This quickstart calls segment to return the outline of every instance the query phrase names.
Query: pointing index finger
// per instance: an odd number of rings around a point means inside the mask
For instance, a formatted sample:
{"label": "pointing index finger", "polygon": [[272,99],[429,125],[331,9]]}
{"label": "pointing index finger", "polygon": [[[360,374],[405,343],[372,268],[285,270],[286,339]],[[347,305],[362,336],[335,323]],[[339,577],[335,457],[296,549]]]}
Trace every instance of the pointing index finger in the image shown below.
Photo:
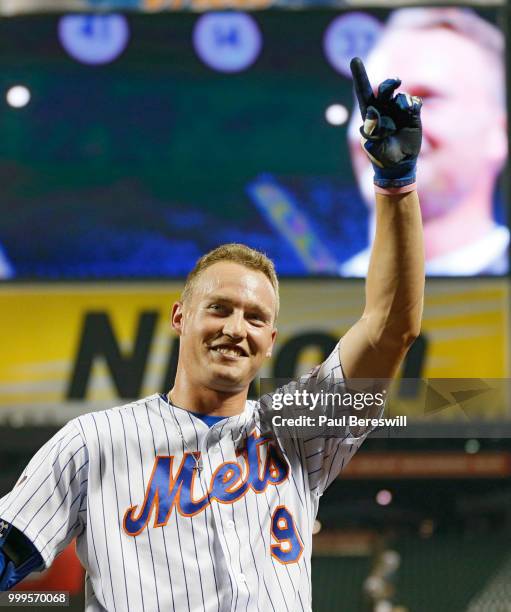
{"label": "pointing index finger", "polygon": [[355,56],[350,63],[350,68],[352,73],[355,91],[362,116],[364,119],[368,108],[374,96],[364,65],[361,59]]}

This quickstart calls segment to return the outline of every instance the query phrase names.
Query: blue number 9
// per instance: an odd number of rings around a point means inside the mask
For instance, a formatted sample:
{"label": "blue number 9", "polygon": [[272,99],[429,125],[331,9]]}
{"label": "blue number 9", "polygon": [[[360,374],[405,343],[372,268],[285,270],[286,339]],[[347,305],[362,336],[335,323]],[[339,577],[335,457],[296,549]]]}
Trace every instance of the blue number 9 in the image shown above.
{"label": "blue number 9", "polygon": [[279,543],[271,545],[271,553],[279,562],[284,564],[297,562],[302,554],[304,546],[299,537],[295,527],[294,520],[292,516],[285,506],[278,506],[273,514],[271,531],[272,537]]}

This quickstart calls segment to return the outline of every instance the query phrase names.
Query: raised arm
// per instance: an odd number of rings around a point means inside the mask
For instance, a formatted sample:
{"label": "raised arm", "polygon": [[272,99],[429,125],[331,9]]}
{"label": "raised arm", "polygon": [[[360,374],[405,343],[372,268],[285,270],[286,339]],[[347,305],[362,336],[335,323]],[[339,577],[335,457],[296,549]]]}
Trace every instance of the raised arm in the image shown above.
{"label": "raised arm", "polygon": [[415,168],[421,142],[420,99],[403,94],[393,95],[400,83],[399,79],[388,79],[380,85],[377,96],[374,95],[361,60],[357,58],[351,61],[355,88],[364,124],[361,130],[361,142],[375,169],[376,213],[376,230],[366,282],[366,302],[362,316],[343,337],[340,345],[341,361],[345,375],[349,378],[389,378],[394,375],[407,351],[420,330],[424,289],[424,254],[421,216],[418,196],[415,187]]}

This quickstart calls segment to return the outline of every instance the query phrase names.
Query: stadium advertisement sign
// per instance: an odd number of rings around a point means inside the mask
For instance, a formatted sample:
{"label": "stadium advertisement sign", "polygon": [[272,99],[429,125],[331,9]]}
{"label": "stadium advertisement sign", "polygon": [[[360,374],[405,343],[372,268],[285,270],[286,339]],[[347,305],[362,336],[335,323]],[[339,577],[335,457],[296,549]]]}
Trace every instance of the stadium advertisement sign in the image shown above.
{"label": "stadium advertisement sign", "polygon": [[[76,414],[124,403],[134,398],[168,390],[177,364],[178,340],[170,328],[170,307],[179,297],[181,285],[177,283],[145,284],[6,285],[0,290],[0,311],[3,324],[3,349],[0,359],[0,420],[64,422]],[[407,378],[470,378],[503,379],[509,377],[508,352],[508,284],[504,280],[428,281],[422,333],[407,356],[402,375]],[[278,322],[278,338],[274,354],[261,373],[263,377],[288,378],[303,373],[326,357],[340,337],[361,314],[364,296],[363,282],[309,281],[283,281],[281,285],[281,312]]]}

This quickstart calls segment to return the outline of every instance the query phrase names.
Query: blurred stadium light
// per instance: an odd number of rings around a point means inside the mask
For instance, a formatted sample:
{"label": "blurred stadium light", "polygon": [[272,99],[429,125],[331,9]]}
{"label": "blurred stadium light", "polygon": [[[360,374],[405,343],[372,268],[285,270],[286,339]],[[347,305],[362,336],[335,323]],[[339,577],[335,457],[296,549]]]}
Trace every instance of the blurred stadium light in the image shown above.
{"label": "blurred stadium light", "polygon": [[15,108],[21,108],[27,105],[30,101],[31,95],[30,90],[26,86],[22,85],[15,85],[9,89],[6,93],[6,97],[7,103],[11,106]]}

